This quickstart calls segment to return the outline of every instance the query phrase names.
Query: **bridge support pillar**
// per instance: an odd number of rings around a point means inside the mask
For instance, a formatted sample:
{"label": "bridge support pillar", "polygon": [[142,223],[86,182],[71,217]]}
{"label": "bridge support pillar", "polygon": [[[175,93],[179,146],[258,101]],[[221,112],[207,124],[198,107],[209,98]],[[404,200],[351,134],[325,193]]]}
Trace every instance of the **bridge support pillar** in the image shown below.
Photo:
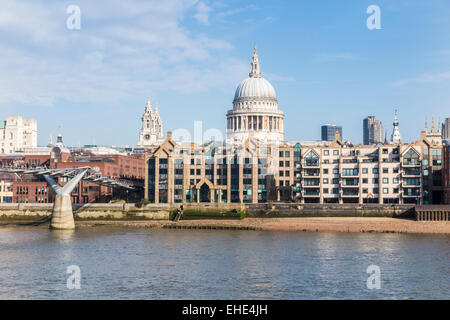
{"label": "bridge support pillar", "polygon": [[75,225],[73,216],[71,196],[64,194],[62,195],[56,195],[54,202],[53,209],[52,217],[50,225],[50,229],[60,229],[58,230],[67,229],[75,229]]}

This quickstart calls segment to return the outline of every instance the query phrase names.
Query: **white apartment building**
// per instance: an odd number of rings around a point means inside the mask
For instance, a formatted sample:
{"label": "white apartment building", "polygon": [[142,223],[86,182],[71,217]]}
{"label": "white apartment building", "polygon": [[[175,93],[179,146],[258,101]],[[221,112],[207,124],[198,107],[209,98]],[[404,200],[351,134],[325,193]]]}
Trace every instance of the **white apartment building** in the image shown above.
{"label": "white apartment building", "polygon": [[33,119],[25,119],[20,116],[8,116],[6,120],[0,121],[0,154],[10,154],[14,152],[22,151],[26,148],[32,148],[37,146],[37,121]]}

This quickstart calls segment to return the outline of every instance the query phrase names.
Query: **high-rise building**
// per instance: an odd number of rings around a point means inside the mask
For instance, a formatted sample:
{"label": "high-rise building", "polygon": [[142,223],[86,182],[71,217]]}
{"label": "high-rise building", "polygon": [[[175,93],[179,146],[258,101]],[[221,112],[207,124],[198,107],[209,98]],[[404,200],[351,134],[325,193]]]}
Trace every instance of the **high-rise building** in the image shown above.
{"label": "high-rise building", "polygon": [[25,119],[20,116],[8,116],[6,120],[0,121],[0,154],[9,154],[17,151],[21,151],[25,148],[37,147],[37,121],[33,119]]}
{"label": "high-rise building", "polygon": [[382,143],[383,141],[383,128],[382,124],[380,120],[376,120],[374,116],[369,116],[363,120],[363,143],[364,145],[368,145]]}
{"label": "high-rise building", "polygon": [[444,121],[443,126],[443,133],[442,138],[445,140],[450,140],[450,118],[446,118]]}
{"label": "high-rise building", "polygon": [[340,139],[343,140],[343,131],[342,126],[333,125],[329,124],[326,124],[321,126],[321,140],[324,141],[332,141],[336,138],[335,137],[337,130],[339,133]]}

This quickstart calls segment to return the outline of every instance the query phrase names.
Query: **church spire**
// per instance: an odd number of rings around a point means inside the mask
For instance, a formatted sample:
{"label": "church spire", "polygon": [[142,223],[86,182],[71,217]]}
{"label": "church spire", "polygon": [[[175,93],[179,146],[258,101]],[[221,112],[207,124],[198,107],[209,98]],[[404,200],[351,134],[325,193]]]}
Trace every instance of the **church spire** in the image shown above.
{"label": "church spire", "polygon": [[260,69],[260,65],[257,52],[256,43],[255,43],[254,47],[254,51],[251,64],[252,67],[249,77],[254,78],[260,78],[261,76]]}
{"label": "church spire", "polygon": [[158,113],[158,105],[159,104],[155,103],[155,113]]}
{"label": "church spire", "polygon": [[146,112],[147,111],[153,112],[153,110],[151,105],[150,96],[148,96],[146,108]]}
{"label": "church spire", "polygon": [[400,144],[401,142],[401,137],[399,129],[399,123],[398,119],[397,110],[395,110],[395,115],[393,125],[393,132],[391,138],[391,142],[396,144]]}

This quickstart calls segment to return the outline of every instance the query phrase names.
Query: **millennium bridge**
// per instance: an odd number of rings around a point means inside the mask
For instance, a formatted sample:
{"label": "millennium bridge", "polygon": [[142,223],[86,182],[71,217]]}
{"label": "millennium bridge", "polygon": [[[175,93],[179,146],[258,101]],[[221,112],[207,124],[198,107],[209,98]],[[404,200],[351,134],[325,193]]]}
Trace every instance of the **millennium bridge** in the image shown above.
{"label": "millennium bridge", "polygon": [[[95,168],[84,166],[85,167],[67,168],[55,168],[53,169],[45,167],[26,168],[24,167],[4,167],[0,168],[0,172],[4,172],[19,175],[17,176],[28,175],[41,176],[45,179],[55,193],[50,228],[55,229],[74,229],[75,226],[72,209],[71,193],[80,181],[82,181],[115,188],[120,188],[128,190],[137,190],[143,188],[143,182],[135,181],[124,179],[117,179],[112,177],[104,176]],[[70,180],[66,184],[62,186],[57,183],[55,177],[66,177]]]}

